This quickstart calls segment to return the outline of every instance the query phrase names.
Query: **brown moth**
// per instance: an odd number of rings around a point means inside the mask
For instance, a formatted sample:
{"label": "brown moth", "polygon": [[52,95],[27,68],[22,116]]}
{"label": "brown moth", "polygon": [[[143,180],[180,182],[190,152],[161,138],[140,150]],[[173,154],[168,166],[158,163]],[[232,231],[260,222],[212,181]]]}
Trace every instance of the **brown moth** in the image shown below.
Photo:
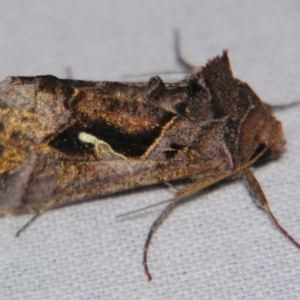
{"label": "brown moth", "polygon": [[185,62],[178,51],[179,62],[190,72],[186,78],[176,83],[164,83],[159,76],[152,77],[147,83],[107,82],[60,79],[50,75],[31,77],[10,77],[0,83],[0,216],[34,214],[33,218],[16,234],[19,235],[30,223],[47,210],[117,192],[157,183],[189,178],[192,182],[179,190],[151,227],[145,244],[143,263],[148,280],[152,279],[147,264],[147,253],[152,235],[165,216],[178,201],[220,181],[225,179],[242,178],[257,204],[264,209],[275,225],[295,246],[300,246],[280,225],[271,212],[266,198],[250,168],[257,160],[277,158],[281,153],[285,144],[281,123],[272,115],[270,106],[263,103],[247,84],[233,77],[227,51],[212,59],[203,67],[194,67]]}

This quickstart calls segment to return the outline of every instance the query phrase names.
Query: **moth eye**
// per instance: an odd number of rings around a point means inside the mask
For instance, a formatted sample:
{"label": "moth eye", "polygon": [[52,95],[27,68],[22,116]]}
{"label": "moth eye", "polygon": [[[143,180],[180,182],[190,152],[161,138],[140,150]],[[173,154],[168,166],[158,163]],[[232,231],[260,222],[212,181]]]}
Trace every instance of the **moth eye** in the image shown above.
{"label": "moth eye", "polygon": [[[261,151],[265,149],[266,146],[264,145],[266,144],[260,143],[259,144],[254,151],[252,155],[250,160],[254,158],[260,153],[261,153]],[[258,160],[260,161],[264,160],[268,155],[269,154],[269,150],[265,151],[267,152]]]}
{"label": "moth eye", "polygon": [[175,107],[176,112],[181,115],[184,115],[186,111],[186,109],[188,105],[187,103],[181,102],[183,103],[178,103]]}

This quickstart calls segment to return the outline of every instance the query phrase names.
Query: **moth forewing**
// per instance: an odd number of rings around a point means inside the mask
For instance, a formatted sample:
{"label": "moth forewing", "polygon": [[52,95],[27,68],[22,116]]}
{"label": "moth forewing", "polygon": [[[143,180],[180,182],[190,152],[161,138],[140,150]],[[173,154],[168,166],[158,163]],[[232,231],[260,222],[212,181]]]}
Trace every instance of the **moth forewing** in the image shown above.
{"label": "moth forewing", "polygon": [[0,215],[6,216],[33,213],[34,217],[20,230],[19,234],[40,215],[47,210],[117,192],[162,182],[169,182],[180,179],[190,178],[194,181],[179,191],[151,227],[144,249],[144,265],[147,276],[151,279],[147,264],[147,253],[152,236],[156,228],[176,202],[224,179],[242,177],[247,183],[255,199],[265,210],[275,224],[295,245],[299,246],[276,221],[258,184],[249,168],[258,158],[272,158],[280,155],[284,145],[281,123],[274,118],[268,108],[251,89],[248,85],[233,77],[227,53],[225,50],[222,56],[218,56],[208,62],[204,67],[194,68],[180,57],[181,61],[191,73],[182,81],[170,84],[164,83],[158,75],[150,79],[148,83],[104,82],[59,79],[53,76],[11,77],[0,83]]}

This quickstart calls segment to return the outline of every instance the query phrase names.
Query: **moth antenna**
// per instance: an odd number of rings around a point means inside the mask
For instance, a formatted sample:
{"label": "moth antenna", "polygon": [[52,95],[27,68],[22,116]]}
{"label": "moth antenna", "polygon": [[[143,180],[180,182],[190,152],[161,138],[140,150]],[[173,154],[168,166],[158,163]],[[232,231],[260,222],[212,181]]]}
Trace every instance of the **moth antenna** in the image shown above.
{"label": "moth antenna", "polygon": [[300,101],[298,100],[299,101],[294,101],[290,103],[284,104],[274,105],[270,104],[266,104],[268,108],[269,107],[272,110],[283,110],[287,109],[300,105]]}
{"label": "moth antenna", "polygon": [[73,79],[73,75],[72,68],[70,66],[66,66],[64,72],[65,70],[65,75],[66,79]]}
{"label": "moth antenna", "polygon": [[123,75],[122,78],[134,78],[154,76],[158,74],[161,75],[167,75],[182,74],[186,74],[186,72],[184,71],[157,71],[159,72],[145,73],[134,75]]}
{"label": "moth antenna", "polygon": [[37,213],[29,220],[29,221],[18,230],[15,236],[15,237],[19,237],[21,233],[23,233],[32,223],[36,221],[36,219],[42,215],[45,211]]}
{"label": "moth antenna", "polygon": [[178,29],[174,31],[174,43],[175,53],[177,61],[182,68],[186,71],[190,73],[195,69],[195,67],[185,59],[183,54],[182,53],[181,40],[179,31]]}
{"label": "moth antenna", "polygon": [[267,214],[277,229],[287,238],[299,249],[300,249],[300,244],[282,227],[274,215],[271,210],[268,202],[258,182],[254,176],[250,169],[246,169],[243,174],[243,175],[245,182],[257,205],[261,207]]}
{"label": "moth antenna", "polygon": [[167,200],[153,204],[139,209],[129,212],[115,216],[118,218],[127,216],[138,212],[143,211],[150,208],[155,207],[159,205],[167,203],[171,201],[172,201],[172,199],[168,199],[170,200]]}

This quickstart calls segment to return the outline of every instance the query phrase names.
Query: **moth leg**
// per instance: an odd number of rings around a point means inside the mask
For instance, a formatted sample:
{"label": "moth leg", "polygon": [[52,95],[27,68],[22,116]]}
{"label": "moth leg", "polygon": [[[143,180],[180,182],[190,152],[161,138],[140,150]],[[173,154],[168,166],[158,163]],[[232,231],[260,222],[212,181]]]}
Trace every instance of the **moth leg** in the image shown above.
{"label": "moth leg", "polygon": [[249,191],[252,195],[257,205],[261,207],[267,214],[277,229],[287,238],[298,248],[300,249],[300,245],[295,239],[291,237],[287,231],[282,227],[271,211],[267,200],[258,182],[249,168],[244,170],[243,174],[243,178],[247,186]]}
{"label": "moth leg", "polygon": [[200,179],[193,183],[189,184],[185,187],[179,190],[167,206],[161,213],[151,226],[144,246],[143,257],[143,264],[146,275],[151,282],[152,278],[149,270],[147,262],[147,256],[151,240],[154,233],[160,224],[166,216],[173,208],[175,204],[179,201],[200,191],[207,187],[212,185],[228,177],[232,173],[228,174],[228,173],[221,172],[216,174],[212,177],[211,175]]}
{"label": "moth leg", "polygon": [[52,208],[55,207],[55,201],[50,201],[50,202],[38,211],[35,211],[33,217],[20,228],[17,232],[15,236],[15,237],[19,237],[20,235],[21,234],[34,222],[47,211]]}
{"label": "moth leg", "polygon": [[144,246],[143,257],[143,261],[144,269],[149,281],[153,280],[149,270],[147,262],[147,255],[150,243],[153,235],[156,230],[165,217],[171,210],[175,204],[175,201],[172,201],[162,212],[152,225],[150,229]]}
{"label": "moth leg", "polygon": [[173,189],[177,191],[181,190],[180,189],[171,183],[166,181],[164,181],[164,184],[168,187]]}
{"label": "moth leg", "polygon": [[175,53],[177,61],[182,68],[186,71],[190,73],[195,69],[195,67],[185,59],[182,53],[180,36],[179,31],[180,30],[175,30],[174,33],[175,51]]}
{"label": "moth leg", "polygon": [[19,237],[21,233],[22,233],[34,222],[35,222],[37,218],[41,216],[45,211],[46,210],[42,211],[41,211],[37,213],[26,223],[18,230],[15,236],[15,237]]}

